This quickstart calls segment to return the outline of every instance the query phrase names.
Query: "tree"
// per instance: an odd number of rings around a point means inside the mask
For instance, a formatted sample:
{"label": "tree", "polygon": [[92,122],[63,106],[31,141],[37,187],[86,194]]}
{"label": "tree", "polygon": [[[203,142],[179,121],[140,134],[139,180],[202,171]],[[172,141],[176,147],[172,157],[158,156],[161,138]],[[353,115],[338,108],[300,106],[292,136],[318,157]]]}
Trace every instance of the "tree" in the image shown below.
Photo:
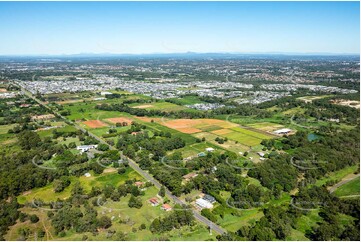
{"label": "tree", "polygon": [[110,227],[111,227],[112,223],[110,218],[106,216],[102,216],[98,221],[98,227],[106,229]]}
{"label": "tree", "polygon": [[97,149],[101,151],[105,151],[109,150],[109,146],[106,144],[101,143],[101,144],[98,145]]}
{"label": "tree", "polygon": [[164,197],[165,195],[165,187],[163,186],[162,185],[158,194],[159,196]]}
{"label": "tree", "polygon": [[31,216],[30,214],[30,219],[31,223],[37,223],[39,221],[39,217],[37,215],[33,214]]}
{"label": "tree", "polygon": [[119,241],[126,241],[127,239],[127,235],[122,231],[120,231],[116,233],[116,240]]}
{"label": "tree", "polygon": [[65,188],[69,186],[71,182],[69,178],[69,177],[66,176],[62,176],[60,179],[54,180],[53,184],[54,192],[59,193],[57,192],[62,192]]}
{"label": "tree", "polygon": [[210,221],[215,222],[217,221],[217,217],[212,213],[210,209],[202,209],[201,214],[202,215],[210,220]]}
{"label": "tree", "polygon": [[36,147],[40,145],[41,141],[41,140],[38,134],[34,132],[26,130],[18,134],[18,138],[20,146],[24,149],[27,150],[29,150]]}
{"label": "tree", "polygon": [[142,203],[141,199],[139,198],[137,198],[134,196],[132,194],[129,200],[128,205],[131,208],[139,208],[137,209],[141,208],[143,204]]}

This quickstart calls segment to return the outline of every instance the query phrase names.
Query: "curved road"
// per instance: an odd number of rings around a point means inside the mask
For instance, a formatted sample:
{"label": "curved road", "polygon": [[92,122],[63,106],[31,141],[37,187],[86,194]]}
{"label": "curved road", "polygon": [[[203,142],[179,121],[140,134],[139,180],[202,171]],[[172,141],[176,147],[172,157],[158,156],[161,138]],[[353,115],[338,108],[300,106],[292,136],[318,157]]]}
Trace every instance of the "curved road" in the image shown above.
{"label": "curved road", "polygon": [[[46,104],[32,95],[31,93],[24,88],[20,86],[22,92],[27,96],[46,108],[57,116],[70,123],[75,127],[85,133],[87,132],[90,136],[97,140],[101,143],[106,144],[113,150],[116,150],[116,148],[110,145],[100,138],[92,133],[86,130],[79,125],[69,120],[55,111]],[[159,189],[161,188],[162,184],[158,181],[146,171],[141,169],[135,161],[127,157],[129,162],[129,166],[136,171],[143,177],[150,182]],[[227,232],[223,228],[204,217],[199,212],[192,208],[193,215],[196,219],[204,224],[211,229],[220,234]],[[176,204],[183,205],[188,205],[183,201],[175,196],[166,188],[166,195],[173,200]]]}

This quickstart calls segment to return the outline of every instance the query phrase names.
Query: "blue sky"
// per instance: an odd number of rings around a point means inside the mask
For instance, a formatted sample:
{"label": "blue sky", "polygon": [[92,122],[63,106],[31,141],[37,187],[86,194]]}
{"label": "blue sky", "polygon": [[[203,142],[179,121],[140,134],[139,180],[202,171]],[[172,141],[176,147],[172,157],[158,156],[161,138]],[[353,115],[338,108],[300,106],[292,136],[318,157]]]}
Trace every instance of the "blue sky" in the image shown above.
{"label": "blue sky", "polygon": [[0,2],[0,55],[102,53],[169,53],[193,51],[198,52],[240,52],[244,53],[255,52],[338,53],[360,53],[360,2],[32,2]]}

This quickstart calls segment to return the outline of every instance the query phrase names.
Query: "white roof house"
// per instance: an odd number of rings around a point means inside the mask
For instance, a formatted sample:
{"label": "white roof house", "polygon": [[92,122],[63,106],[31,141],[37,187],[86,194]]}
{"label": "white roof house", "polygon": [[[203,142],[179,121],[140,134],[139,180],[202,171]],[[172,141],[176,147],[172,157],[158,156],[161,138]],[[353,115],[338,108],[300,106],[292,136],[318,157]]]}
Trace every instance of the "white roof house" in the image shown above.
{"label": "white roof house", "polygon": [[209,147],[207,148],[206,149],[207,152],[211,152],[214,151],[214,148]]}
{"label": "white roof house", "polygon": [[257,152],[257,153],[260,157],[264,157],[265,155],[265,153],[263,152]]}
{"label": "white roof house", "polygon": [[209,208],[207,209],[213,208],[213,204],[206,200],[202,198],[200,198],[196,200],[196,206],[197,204],[200,208],[204,209],[205,208]]}
{"label": "white roof house", "polygon": [[100,93],[102,96],[109,95],[113,94],[111,92],[103,91]]}
{"label": "white roof house", "polygon": [[81,151],[82,152],[86,152],[90,150],[91,149],[97,148],[97,145],[83,145],[81,146],[77,146],[77,147],[76,149]]}
{"label": "white roof house", "polygon": [[276,134],[287,134],[291,132],[293,130],[286,128],[282,128],[284,129],[280,129],[273,132]]}

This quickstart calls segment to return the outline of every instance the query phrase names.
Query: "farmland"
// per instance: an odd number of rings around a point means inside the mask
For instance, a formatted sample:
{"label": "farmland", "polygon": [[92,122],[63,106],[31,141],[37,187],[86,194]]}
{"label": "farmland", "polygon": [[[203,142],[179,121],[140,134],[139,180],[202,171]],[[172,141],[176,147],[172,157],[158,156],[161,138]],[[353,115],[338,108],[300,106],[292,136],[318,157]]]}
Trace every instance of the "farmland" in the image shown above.
{"label": "farmland", "polygon": [[[54,74],[50,63],[23,65],[19,59],[21,73],[1,88],[18,91],[16,98],[0,99],[0,143],[2,147],[0,154],[0,184],[1,206],[0,239],[15,240],[179,240],[353,240],[358,234],[359,178],[351,181],[350,177],[357,177],[359,172],[359,110],[352,107],[339,105],[331,101],[330,96],[335,100],[359,100],[353,89],[358,83],[337,82],[338,87],[332,87],[330,81],[326,86],[318,79],[304,85],[297,81],[277,83],[272,76],[267,80],[244,80],[260,74],[257,68],[264,65],[267,70],[260,76],[274,75],[307,69],[308,61],[302,61],[302,68],[295,68],[294,60],[269,68],[270,61],[261,60],[251,75],[244,75],[253,64],[245,62],[238,66],[237,59],[229,59],[223,69],[221,58],[216,58],[202,66],[203,59],[185,61],[180,58],[152,60],[135,58],[131,60],[100,59],[96,62],[56,62],[55,68],[62,67]],[[311,161],[315,163],[313,169],[302,169],[295,162]],[[339,62],[337,68],[348,68],[354,64]],[[338,61],[331,61],[320,68],[326,69]],[[65,86],[61,76],[72,81]],[[49,70],[38,71],[42,66],[50,66]],[[190,73],[182,73],[193,70],[194,66],[200,67]],[[210,66],[213,74],[205,72]],[[25,73],[24,66],[33,73]],[[305,77],[297,74],[297,80]],[[236,66],[234,73],[229,71]]]}
{"label": "farmland", "polygon": [[182,106],[171,103],[165,102],[152,102],[154,103],[138,104],[131,104],[130,107],[143,109],[150,110],[156,110],[169,111],[167,112],[174,111],[178,111],[187,109],[187,108]]}
{"label": "farmland", "polygon": [[250,147],[259,145],[263,139],[269,139],[274,136],[270,135],[240,127],[234,123],[221,120],[213,119],[183,119],[171,120],[159,119],[155,121],[165,126],[179,131],[188,134],[192,134],[199,138],[201,137],[200,133],[209,137],[223,137],[238,142],[243,145]]}

